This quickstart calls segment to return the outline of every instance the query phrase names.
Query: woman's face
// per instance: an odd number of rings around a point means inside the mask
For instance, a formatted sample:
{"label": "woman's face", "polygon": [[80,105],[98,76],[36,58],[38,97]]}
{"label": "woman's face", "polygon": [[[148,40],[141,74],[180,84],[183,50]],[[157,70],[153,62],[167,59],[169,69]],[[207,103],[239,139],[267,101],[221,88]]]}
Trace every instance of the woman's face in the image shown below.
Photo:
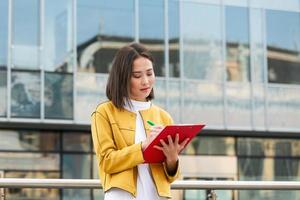
{"label": "woman's face", "polygon": [[138,57],[140,58],[135,59],[133,63],[133,68],[131,76],[130,85],[130,98],[134,100],[141,101],[146,101],[146,99],[149,95],[153,87],[155,80],[155,76],[154,74],[152,62],[148,59],[143,57]]}

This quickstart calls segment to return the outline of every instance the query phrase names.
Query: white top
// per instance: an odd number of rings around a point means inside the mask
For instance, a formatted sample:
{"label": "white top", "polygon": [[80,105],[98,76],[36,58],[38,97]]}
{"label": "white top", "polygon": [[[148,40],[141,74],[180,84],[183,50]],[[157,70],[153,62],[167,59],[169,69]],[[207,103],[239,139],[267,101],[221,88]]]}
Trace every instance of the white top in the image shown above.
{"label": "white top", "polygon": [[[117,188],[112,188],[106,192],[105,191],[104,200],[115,200],[119,199],[126,200],[165,200],[168,198],[160,197],[158,194],[154,183],[152,177],[150,169],[148,164],[140,164],[136,167],[138,168],[137,185],[137,194],[136,198],[130,193],[124,190]],[[131,100],[132,106],[131,108],[128,104],[125,105],[125,109],[136,113],[136,122],[135,139],[135,143],[139,143],[146,139],[146,134],[142,118],[139,112],[141,110],[149,109],[151,105],[151,101],[145,102]]]}

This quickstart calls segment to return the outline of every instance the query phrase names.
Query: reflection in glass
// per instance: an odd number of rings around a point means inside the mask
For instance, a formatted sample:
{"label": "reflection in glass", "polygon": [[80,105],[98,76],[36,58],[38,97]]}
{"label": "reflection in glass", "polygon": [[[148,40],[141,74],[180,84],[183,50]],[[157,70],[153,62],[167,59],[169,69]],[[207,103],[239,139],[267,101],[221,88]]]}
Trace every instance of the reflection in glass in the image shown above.
{"label": "reflection in glass", "polygon": [[[10,199],[19,200],[25,200],[29,199],[34,200],[41,200],[45,199],[50,200],[60,200],[59,189],[43,188],[12,188],[6,190],[6,194],[5,199],[10,200]],[[16,171],[18,172],[5,172],[5,178],[29,178],[46,179],[44,178],[56,179],[60,178],[59,173],[60,172],[49,172],[45,171],[31,172],[20,172]]]}
{"label": "reflection in glass", "polygon": [[45,132],[29,131],[25,131],[19,130],[21,131],[5,130],[0,130],[0,135],[2,139],[0,141],[0,150],[4,150],[9,151],[7,150],[20,151],[43,151],[41,152],[50,151],[58,151],[59,149],[59,135],[54,133]]}
{"label": "reflection in glass", "polygon": [[296,87],[295,88],[291,88],[275,86],[271,87],[271,85],[268,89],[268,110],[267,108],[268,114],[268,118],[267,116],[268,121],[268,125],[272,128],[289,128],[291,127],[296,128],[300,128],[300,122],[299,124],[300,114],[300,89]]}
{"label": "reflection in glass", "polygon": [[95,109],[98,104],[106,100],[107,100],[105,92],[106,85],[107,79],[107,75],[105,74],[83,73],[79,72],[78,74],[77,72],[76,85],[76,100],[75,117],[76,121],[86,122],[90,123],[90,118],[91,114]]}
{"label": "reflection in glass", "polygon": [[66,151],[86,152],[90,152],[91,150],[91,135],[86,133],[77,133],[69,132],[63,134],[63,150]]}
{"label": "reflection in glass", "polygon": [[168,9],[168,13],[169,37],[169,76],[172,77],[179,77],[180,75],[180,70],[179,51],[179,1],[175,0],[169,0],[168,4],[169,8]]}
{"label": "reflection in glass", "polygon": [[222,59],[222,47],[221,14],[221,7],[212,5],[204,5],[196,3],[183,2],[182,11],[182,24],[183,46],[183,50],[184,76],[188,78],[206,80],[211,80],[221,82],[223,78]]}
{"label": "reflection in glass", "polygon": [[[64,154],[63,157],[63,178],[66,179],[90,179],[91,177],[91,157],[90,155],[78,154]],[[89,200],[90,198],[90,194],[91,190],[89,189],[63,189],[63,199],[66,200]]]}
{"label": "reflection in glass", "polygon": [[11,116],[14,117],[19,117],[38,118],[40,115],[40,73],[38,72],[31,72],[13,71],[11,81],[12,81],[11,86]]}
{"label": "reflection in glass", "polygon": [[130,42],[134,41],[134,0],[109,0],[95,1],[77,0],[77,54],[78,70],[86,72],[108,73],[110,69],[114,55],[119,48]]}
{"label": "reflection in glass", "polygon": [[88,154],[63,154],[63,178],[68,178],[66,179],[73,178],[85,178],[83,179],[91,178],[91,156]]}
{"label": "reflection in glass", "polygon": [[225,8],[226,18],[226,57],[227,77],[227,81],[231,81],[246,82],[250,81],[250,62],[249,39],[249,16],[247,8],[226,6]]}
{"label": "reflection in glass", "polygon": [[12,65],[18,68],[23,68],[30,69],[34,68],[34,69],[38,68],[39,53],[39,42],[40,38],[39,33],[40,16],[39,11],[40,5],[39,0],[30,0],[26,1],[20,0],[13,0],[13,15],[12,20],[13,18],[12,28],[13,32],[12,39],[13,44],[12,53]]}
{"label": "reflection in glass", "polygon": [[226,84],[226,97],[227,95],[226,102],[227,105],[226,110],[226,121],[228,126],[237,127],[246,127],[250,128],[251,126],[251,111],[250,90],[250,84],[246,83],[242,84],[238,84],[231,82]]}
{"label": "reflection in glass", "polygon": [[73,76],[70,74],[49,73],[45,73],[45,118],[52,119],[72,119],[73,117]]}
{"label": "reflection in glass", "polygon": [[182,117],[183,123],[204,123],[210,126],[223,126],[224,122],[223,117],[223,104],[222,85],[218,84],[209,83],[205,83],[198,81],[194,80],[184,81],[183,95],[184,99],[184,110],[182,113]]}
{"label": "reflection in glass", "polygon": [[45,43],[43,60],[44,66],[47,71],[61,71],[68,72],[72,71],[72,63],[70,63],[71,59],[73,35],[72,30],[73,30],[72,23],[73,25],[72,16],[72,0],[52,0],[50,1],[45,1],[45,24],[46,24],[44,33],[45,33],[44,39]]}
{"label": "reflection in glass", "polygon": [[190,145],[193,149],[194,150],[189,149],[189,151],[184,151],[185,154],[190,155],[188,154],[195,155],[223,155],[234,156],[235,154],[235,141],[233,137],[214,137],[207,136],[203,137],[196,137],[196,138],[192,140]]}
{"label": "reflection in glass", "polygon": [[300,43],[300,26],[299,28],[300,20],[299,13],[297,12],[278,11],[272,10],[267,10],[266,15],[267,48],[268,70],[268,78],[269,82],[274,83],[300,84]]}
{"label": "reflection in glass", "polygon": [[35,171],[38,170],[43,170],[43,171],[47,170],[51,171],[55,170],[58,171],[60,167],[60,158],[59,154],[53,153],[33,153],[25,152],[27,153],[15,152],[0,152],[0,170],[22,170],[20,171],[29,170]]}
{"label": "reflection in glass", "polygon": [[[1,0],[0,3],[0,69],[2,68],[6,68],[7,62],[7,50],[8,32],[8,0]],[[1,112],[0,110],[0,114],[1,116]],[[1,78],[0,80],[1,82]],[[1,88],[1,84],[0,86]],[[0,106],[1,107],[1,104]],[[0,109],[1,111],[1,108]]]}
{"label": "reflection in glass", "polygon": [[154,70],[156,76],[165,76],[166,74],[165,70],[164,47],[164,0],[150,0],[152,1],[144,0],[139,0],[139,32],[140,42],[146,45],[152,54],[154,58]]}
{"label": "reflection in glass", "polygon": [[273,139],[251,138],[238,138],[237,142],[237,146],[238,152],[236,153],[240,156],[256,156],[264,157],[262,156],[271,157],[295,157],[299,156],[300,150],[300,140],[298,139],[277,139],[271,138]]}
{"label": "reflection in glass", "polygon": [[4,71],[0,70],[0,97],[1,95],[0,102],[0,117],[2,117],[6,116],[7,108],[6,102],[7,98],[7,75],[6,71]]}

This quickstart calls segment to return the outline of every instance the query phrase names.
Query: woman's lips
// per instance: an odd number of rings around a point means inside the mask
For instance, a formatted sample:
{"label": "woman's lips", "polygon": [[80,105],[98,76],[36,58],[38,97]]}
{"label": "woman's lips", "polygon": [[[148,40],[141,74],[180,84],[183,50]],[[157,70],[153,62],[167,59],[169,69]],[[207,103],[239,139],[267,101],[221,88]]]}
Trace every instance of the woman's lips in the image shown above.
{"label": "woman's lips", "polygon": [[151,88],[149,87],[147,88],[142,88],[141,91],[145,92],[149,90]]}

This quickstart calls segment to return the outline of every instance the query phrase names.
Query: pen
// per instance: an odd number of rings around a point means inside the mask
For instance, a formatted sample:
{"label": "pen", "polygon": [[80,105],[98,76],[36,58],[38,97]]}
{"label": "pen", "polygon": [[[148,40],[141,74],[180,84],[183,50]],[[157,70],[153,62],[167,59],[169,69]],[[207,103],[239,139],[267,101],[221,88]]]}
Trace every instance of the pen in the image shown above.
{"label": "pen", "polygon": [[152,121],[148,120],[147,119],[147,123],[152,126],[156,126],[155,125]]}

